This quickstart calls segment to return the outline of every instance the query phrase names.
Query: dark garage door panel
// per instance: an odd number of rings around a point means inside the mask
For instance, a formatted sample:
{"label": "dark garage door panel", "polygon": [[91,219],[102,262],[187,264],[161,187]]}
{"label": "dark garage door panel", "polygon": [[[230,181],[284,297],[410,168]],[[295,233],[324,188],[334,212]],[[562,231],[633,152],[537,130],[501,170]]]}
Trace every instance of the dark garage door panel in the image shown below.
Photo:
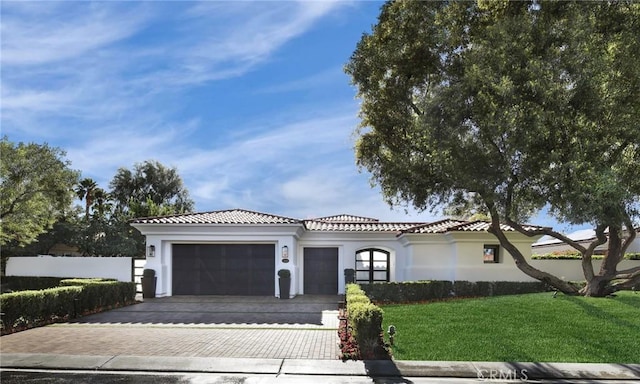
{"label": "dark garage door panel", "polygon": [[172,286],[174,295],[273,295],[275,283],[275,245],[271,244],[173,244],[173,281]]}
{"label": "dark garage door panel", "polygon": [[338,248],[304,248],[304,294],[329,294],[333,295],[338,293]]}

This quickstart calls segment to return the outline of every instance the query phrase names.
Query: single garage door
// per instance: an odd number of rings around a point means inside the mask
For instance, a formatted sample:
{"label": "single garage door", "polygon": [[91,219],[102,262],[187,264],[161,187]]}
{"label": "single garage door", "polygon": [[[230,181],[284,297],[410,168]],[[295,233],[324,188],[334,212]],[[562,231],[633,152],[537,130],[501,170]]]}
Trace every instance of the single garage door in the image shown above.
{"label": "single garage door", "polygon": [[275,279],[275,244],[173,244],[173,273],[172,286],[174,295],[274,295]]}
{"label": "single garage door", "polygon": [[338,293],[338,248],[304,248],[304,294],[325,294],[334,295]]}

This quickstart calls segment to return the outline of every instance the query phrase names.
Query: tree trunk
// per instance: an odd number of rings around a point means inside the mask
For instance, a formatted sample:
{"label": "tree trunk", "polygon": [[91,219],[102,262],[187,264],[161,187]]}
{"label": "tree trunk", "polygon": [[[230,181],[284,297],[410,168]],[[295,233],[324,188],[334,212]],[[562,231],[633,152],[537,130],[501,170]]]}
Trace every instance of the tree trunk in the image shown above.
{"label": "tree trunk", "polygon": [[587,281],[586,286],[579,291],[580,295],[591,297],[604,297],[614,292],[610,284],[611,280],[606,278],[602,276],[594,276],[591,280]]}
{"label": "tree trunk", "polygon": [[551,274],[537,269],[529,264],[524,256],[507,238],[504,233],[500,228],[499,220],[492,218],[492,224],[488,231],[498,238],[500,244],[513,258],[517,267],[527,275],[545,283],[557,289],[563,293],[569,295],[578,295],[578,289],[573,285]]}

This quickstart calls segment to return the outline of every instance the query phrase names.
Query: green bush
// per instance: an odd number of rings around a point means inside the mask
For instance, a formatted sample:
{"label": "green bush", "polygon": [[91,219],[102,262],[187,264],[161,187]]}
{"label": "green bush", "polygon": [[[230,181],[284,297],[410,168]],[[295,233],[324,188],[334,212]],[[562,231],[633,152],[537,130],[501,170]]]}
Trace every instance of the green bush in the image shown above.
{"label": "green bush", "polygon": [[362,288],[371,299],[376,302],[386,303],[395,302],[415,302],[438,299],[449,297],[453,289],[453,284],[449,281],[418,281],[416,282],[393,282],[385,283],[363,284]]}
{"label": "green bush", "polygon": [[83,312],[92,311],[99,308],[117,305],[118,304],[124,304],[135,300],[135,283],[131,282],[121,282],[110,279],[67,279],[60,282],[60,286],[80,286],[84,288],[81,294],[77,297],[78,301],[78,308]]}
{"label": "green bush", "polygon": [[439,300],[453,297],[476,297],[531,293],[549,291],[548,287],[543,282],[480,282],[458,281],[453,282],[447,281],[420,281],[416,282],[398,282],[363,284],[362,288],[372,301],[380,303],[401,303]]}
{"label": "green bush", "polygon": [[31,290],[9,293],[0,295],[0,306],[3,312],[2,323],[2,334],[13,328],[27,328],[36,326],[43,322],[49,322],[70,317],[75,313],[74,300],[82,291],[83,287],[59,287],[42,290]]}
{"label": "green bush", "polygon": [[383,313],[381,308],[371,303],[363,303],[355,303],[350,306],[348,312],[348,320],[349,324],[352,328],[352,333],[361,348],[362,348],[362,342],[368,343],[371,340],[378,340],[382,332],[382,321]]}
{"label": "green bush", "polygon": [[346,285],[345,292],[347,296],[352,294],[356,294],[360,293],[360,294],[364,293],[364,292],[360,286],[361,285],[351,283]]}
{"label": "green bush", "polygon": [[386,354],[383,344],[382,337],[382,325],[383,313],[381,308],[373,304],[362,289],[356,284],[348,284],[346,287],[347,315],[347,320],[351,334],[356,341],[362,358],[374,358],[379,357],[381,353]]}
{"label": "green bush", "polygon": [[625,259],[632,260],[640,260],[640,253],[629,253],[625,254]]}
{"label": "green bush", "polygon": [[[532,255],[532,260],[580,260],[582,257],[581,253],[576,250],[569,250],[565,251],[557,251],[545,254],[536,254]],[[623,256],[625,260],[640,260],[640,253],[627,253]],[[600,260],[605,257],[602,255],[593,255],[592,258],[594,260]]]}
{"label": "green bush", "polygon": [[135,282],[119,282],[114,280],[94,279],[68,279],[60,281],[61,287],[52,288],[41,290],[31,290],[9,293],[0,295],[0,307],[4,314],[2,318],[2,334],[18,329],[27,328],[57,321],[61,319],[69,319],[84,314],[93,312],[100,309],[123,305],[134,302],[135,298]]}
{"label": "green bush", "polygon": [[3,276],[2,278],[3,292],[8,290],[12,291],[39,290],[56,287],[60,285],[60,281],[64,279],[60,277],[45,277],[23,276]]}

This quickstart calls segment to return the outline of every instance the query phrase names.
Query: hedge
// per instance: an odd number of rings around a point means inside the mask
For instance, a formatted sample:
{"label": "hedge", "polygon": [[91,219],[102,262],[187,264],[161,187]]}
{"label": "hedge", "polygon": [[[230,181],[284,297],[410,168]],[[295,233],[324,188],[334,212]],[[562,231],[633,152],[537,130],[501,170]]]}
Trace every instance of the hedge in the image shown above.
{"label": "hedge", "polygon": [[[579,260],[582,258],[582,254],[575,250],[568,250],[566,251],[557,251],[549,253],[543,254],[536,254],[532,255],[532,260]],[[629,260],[640,260],[640,253],[626,253],[622,259]],[[601,260],[605,257],[602,255],[593,255],[592,258],[594,260]]]}
{"label": "hedge", "polygon": [[61,281],[60,286],[80,286],[84,288],[82,292],[78,297],[78,307],[82,312],[93,311],[100,308],[133,302],[135,299],[136,287],[134,282],[121,282],[109,279],[67,279]]}
{"label": "hedge", "polygon": [[418,281],[416,282],[397,282],[366,284],[360,285],[367,295],[373,302],[388,303],[396,303],[430,301],[454,297],[479,297],[544,292],[550,290],[547,285],[541,282],[516,282],[500,281],[496,282],[442,281]]}
{"label": "hedge", "polygon": [[347,319],[351,334],[357,343],[361,358],[366,359],[389,357],[383,343],[382,326],[383,312],[381,308],[373,304],[357,284],[347,284],[346,291]]}
{"label": "hedge", "polygon": [[414,302],[439,299],[450,297],[453,290],[453,283],[449,281],[418,281],[414,282],[396,282],[365,284],[361,284],[361,288],[372,301],[384,303],[391,302],[399,303],[404,302]]}
{"label": "hedge", "polygon": [[122,282],[97,279],[67,279],[60,281],[61,287],[52,288],[41,290],[30,290],[8,293],[0,295],[0,307],[3,313],[1,325],[3,335],[14,331],[59,321],[66,321],[73,318],[102,309],[129,304],[135,302],[135,282]]}
{"label": "hedge", "polygon": [[61,280],[66,279],[61,277],[45,277],[23,276],[2,276],[2,288],[3,292],[10,291],[39,290],[53,288],[59,286]]}

